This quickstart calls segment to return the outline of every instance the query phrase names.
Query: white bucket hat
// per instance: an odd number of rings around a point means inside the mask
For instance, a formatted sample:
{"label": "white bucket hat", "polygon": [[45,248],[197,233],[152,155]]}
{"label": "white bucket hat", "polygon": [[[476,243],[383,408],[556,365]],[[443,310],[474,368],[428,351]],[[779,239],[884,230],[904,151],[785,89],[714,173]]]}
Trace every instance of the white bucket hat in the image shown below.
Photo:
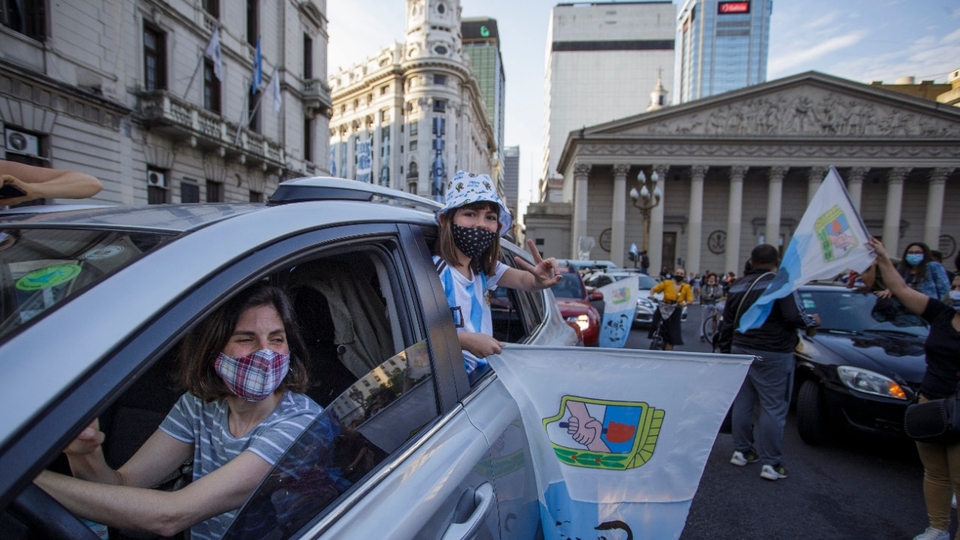
{"label": "white bucket hat", "polygon": [[501,237],[511,231],[513,219],[509,211],[497,192],[489,175],[469,173],[461,170],[456,172],[453,178],[447,187],[445,205],[438,213],[438,218],[452,210],[470,204],[478,202],[491,202],[499,205],[499,221],[501,225],[499,233]]}

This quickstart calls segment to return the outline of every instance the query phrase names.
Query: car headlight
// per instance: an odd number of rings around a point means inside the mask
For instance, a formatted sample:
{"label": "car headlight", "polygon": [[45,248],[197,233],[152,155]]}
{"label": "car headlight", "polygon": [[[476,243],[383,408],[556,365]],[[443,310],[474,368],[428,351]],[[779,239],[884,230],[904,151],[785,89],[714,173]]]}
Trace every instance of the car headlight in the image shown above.
{"label": "car headlight", "polygon": [[646,298],[641,298],[637,300],[638,306],[640,306],[649,309],[654,309],[654,304],[650,299]]}
{"label": "car headlight", "polygon": [[902,400],[908,400],[907,395],[903,388],[896,382],[887,377],[865,369],[848,366],[837,366],[838,374],[842,382],[851,389],[870,394]]}
{"label": "car headlight", "polygon": [[589,326],[589,318],[586,314],[582,314],[577,316],[571,316],[566,318],[567,322],[572,322],[576,324],[580,327],[581,331],[585,331]]}

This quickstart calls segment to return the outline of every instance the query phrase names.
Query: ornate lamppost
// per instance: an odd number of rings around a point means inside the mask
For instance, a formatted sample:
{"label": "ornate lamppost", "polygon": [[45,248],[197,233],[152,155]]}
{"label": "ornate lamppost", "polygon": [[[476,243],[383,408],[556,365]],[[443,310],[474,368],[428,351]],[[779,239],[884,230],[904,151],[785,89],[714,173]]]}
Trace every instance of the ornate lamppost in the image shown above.
{"label": "ornate lamppost", "polygon": [[659,177],[658,173],[654,170],[650,178],[649,185],[645,174],[642,169],[638,174],[637,179],[641,188],[639,192],[636,187],[630,189],[630,197],[634,206],[639,209],[643,217],[642,251],[646,252],[648,248],[649,227],[651,210],[661,203],[662,192],[658,185]]}

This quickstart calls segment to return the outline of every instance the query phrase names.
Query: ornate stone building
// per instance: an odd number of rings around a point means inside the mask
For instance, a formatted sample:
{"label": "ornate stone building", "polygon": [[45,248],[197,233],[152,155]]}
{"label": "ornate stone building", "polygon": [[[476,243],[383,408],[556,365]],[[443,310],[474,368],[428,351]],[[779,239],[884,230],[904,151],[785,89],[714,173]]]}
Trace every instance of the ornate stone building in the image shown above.
{"label": "ornate stone building", "polygon": [[527,214],[527,238],[539,240],[542,252],[564,258],[575,253],[579,237],[589,236],[598,240],[588,257],[624,264],[630,243],[641,244],[642,217],[627,195],[641,170],[648,176],[657,170],[663,197],[651,214],[649,251],[653,269],[681,263],[691,272],[734,270],[739,275],[752,247],[762,242],[786,247],[807,205],[831,165],[838,169],[871,234],[882,238],[891,253],[898,253],[909,241],[922,241],[943,252],[946,261],[956,255],[960,224],[960,109],[827,75],[810,72],[595,126],[570,134],[558,167],[563,173],[563,201],[571,203],[572,215],[567,218],[534,209]]}
{"label": "ornate stone building", "polygon": [[406,41],[385,48],[378,54],[348,69],[342,69],[330,77],[334,112],[330,124],[330,171],[336,176],[374,183],[430,197],[441,198],[446,181],[459,169],[490,174],[495,168],[496,138],[486,112],[479,84],[473,75],[463,49],[459,0],[407,0]]}
{"label": "ornate stone building", "polygon": [[[286,178],[325,173],[328,160],[326,135],[330,98],[325,82],[327,37],[324,0],[281,2],[218,0],[179,2],[164,0],[79,0],[67,2],[39,1],[7,2],[0,26],[0,131],[6,144],[0,146],[0,158],[95,174],[105,185],[93,202],[128,204],[263,200]],[[251,95],[254,59],[259,39],[263,77],[259,93]],[[219,29],[221,67],[206,51],[217,28]],[[269,85],[276,78],[282,103],[276,111]]]}

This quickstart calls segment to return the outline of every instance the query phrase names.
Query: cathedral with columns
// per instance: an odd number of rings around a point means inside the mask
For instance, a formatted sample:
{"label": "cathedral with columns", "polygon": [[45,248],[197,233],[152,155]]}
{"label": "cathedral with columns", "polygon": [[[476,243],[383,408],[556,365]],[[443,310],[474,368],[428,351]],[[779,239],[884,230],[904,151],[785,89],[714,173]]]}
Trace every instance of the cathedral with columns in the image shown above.
{"label": "cathedral with columns", "polygon": [[815,72],[808,72],[686,103],[580,129],[569,133],[557,170],[562,176],[562,204],[531,204],[526,215],[526,238],[533,239],[544,254],[557,257],[608,260],[625,267],[631,243],[641,247],[644,228],[643,214],[627,193],[639,186],[639,173],[650,179],[656,171],[661,199],[649,212],[649,254],[652,272],[681,265],[690,273],[741,271],[753,247],[763,242],[785,249],[807,206],[831,166],[837,169],[872,236],[880,237],[890,252],[898,256],[907,243],[920,240],[942,253],[946,262],[956,256],[960,221],[960,108]]}

